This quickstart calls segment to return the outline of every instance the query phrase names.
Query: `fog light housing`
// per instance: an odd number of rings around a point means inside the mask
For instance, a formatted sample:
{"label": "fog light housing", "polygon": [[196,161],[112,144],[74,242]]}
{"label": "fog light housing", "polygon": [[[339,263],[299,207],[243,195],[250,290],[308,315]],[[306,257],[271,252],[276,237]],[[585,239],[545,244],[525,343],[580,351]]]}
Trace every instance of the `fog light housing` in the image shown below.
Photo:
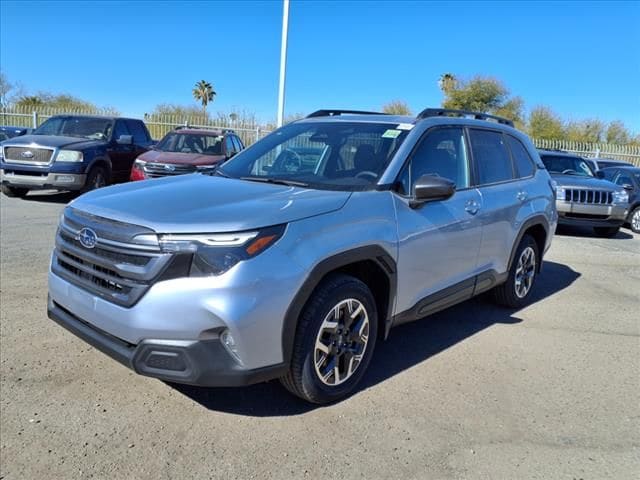
{"label": "fog light housing", "polygon": [[73,176],[69,175],[56,175],[56,181],[62,183],[73,183],[75,180]]}
{"label": "fog light housing", "polygon": [[236,343],[234,337],[228,329],[223,331],[220,337],[221,342],[225,348],[232,356],[238,363],[242,364],[238,351]]}

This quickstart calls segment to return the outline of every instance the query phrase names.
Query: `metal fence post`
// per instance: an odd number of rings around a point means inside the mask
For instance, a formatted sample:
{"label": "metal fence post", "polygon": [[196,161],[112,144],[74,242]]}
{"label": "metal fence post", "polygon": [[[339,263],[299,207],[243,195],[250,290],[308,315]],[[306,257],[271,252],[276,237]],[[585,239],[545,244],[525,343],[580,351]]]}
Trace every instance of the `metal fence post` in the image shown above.
{"label": "metal fence post", "polygon": [[598,147],[596,147],[595,152],[595,158],[600,158],[600,148]]}
{"label": "metal fence post", "polygon": [[34,129],[36,129],[38,126],[38,113],[35,111],[33,111],[32,114],[32,124]]}
{"label": "metal fence post", "polygon": [[259,141],[260,137],[260,128],[258,125],[256,128],[256,138],[255,140],[256,142]]}

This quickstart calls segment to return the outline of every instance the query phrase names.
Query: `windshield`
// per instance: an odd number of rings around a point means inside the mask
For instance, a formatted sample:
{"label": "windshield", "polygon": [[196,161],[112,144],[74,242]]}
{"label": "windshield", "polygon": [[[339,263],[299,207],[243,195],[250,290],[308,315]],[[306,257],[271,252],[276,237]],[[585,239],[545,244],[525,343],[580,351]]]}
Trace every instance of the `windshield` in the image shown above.
{"label": "windshield", "polygon": [[68,136],[102,140],[106,139],[110,137],[113,125],[113,121],[109,119],[90,117],[52,117],[46,121],[32,133],[38,135]]}
{"label": "windshield", "polygon": [[406,136],[409,130],[385,123],[341,122],[313,122],[294,123],[277,130],[224,164],[219,170],[221,175],[249,180],[296,184],[322,189],[347,190],[362,190],[371,189],[385,170],[390,160]]}
{"label": "windshield", "polygon": [[587,176],[594,177],[594,173],[586,161],[579,157],[564,156],[542,155],[541,158],[547,170],[551,173],[557,173],[571,175]]}
{"label": "windshield", "polygon": [[153,149],[168,152],[174,152],[209,155],[222,155],[222,136],[202,134],[172,133],[168,133]]}

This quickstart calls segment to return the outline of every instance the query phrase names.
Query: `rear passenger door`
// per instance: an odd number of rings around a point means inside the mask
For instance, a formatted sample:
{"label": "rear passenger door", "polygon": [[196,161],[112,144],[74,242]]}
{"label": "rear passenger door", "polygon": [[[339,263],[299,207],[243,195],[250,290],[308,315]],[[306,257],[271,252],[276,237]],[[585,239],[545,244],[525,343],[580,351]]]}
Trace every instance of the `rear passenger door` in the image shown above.
{"label": "rear passenger door", "polygon": [[[436,127],[428,130],[419,141],[400,174],[397,187],[398,195],[394,195],[398,222],[398,233],[399,239],[397,312],[405,312],[416,307],[415,311],[420,317],[427,314],[435,294],[444,295],[439,301],[462,300],[472,295],[478,253],[481,240],[481,225],[477,216],[481,210],[479,193],[472,187],[467,144],[463,127]],[[413,192],[413,187],[417,179],[424,174],[437,175],[452,180],[456,185],[456,193],[447,200],[428,202],[417,208],[411,208],[408,201]]]}
{"label": "rear passenger door", "polygon": [[511,157],[506,135],[497,130],[470,128],[468,132],[473,160],[475,176],[475,185],[479,191],[482,199],[482,206],[478,218],[482,225],[482,242],[480,246],[478,267],[480,272],[492,271],[503,274],[507,269],[512,247],[518,232],[517,218],[527,195],[524,189]]}

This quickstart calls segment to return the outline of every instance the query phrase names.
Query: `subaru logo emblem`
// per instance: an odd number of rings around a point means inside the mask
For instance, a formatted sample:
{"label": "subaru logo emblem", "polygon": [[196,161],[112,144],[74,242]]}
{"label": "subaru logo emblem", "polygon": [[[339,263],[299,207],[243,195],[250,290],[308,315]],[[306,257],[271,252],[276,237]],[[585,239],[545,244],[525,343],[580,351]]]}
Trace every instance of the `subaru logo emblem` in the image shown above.
{"label": "subaru logo emblem", "polygon": [[92,229],[88,228],[83,228],[79,233],[77,238],[83,247],[91,249],[95,247],[97,243],[97,235]]}
{"label": "subaru logo emblem", "polygon": [[174,165],[166,164],[165,163],[164,168],[165,170],[170,171],[175,171],[175,167]]}
{"label": "subaru logo emblem", "polygon": [[33,152],[26,150],[19,155],[24,158],[33,158],[34,156]]}

